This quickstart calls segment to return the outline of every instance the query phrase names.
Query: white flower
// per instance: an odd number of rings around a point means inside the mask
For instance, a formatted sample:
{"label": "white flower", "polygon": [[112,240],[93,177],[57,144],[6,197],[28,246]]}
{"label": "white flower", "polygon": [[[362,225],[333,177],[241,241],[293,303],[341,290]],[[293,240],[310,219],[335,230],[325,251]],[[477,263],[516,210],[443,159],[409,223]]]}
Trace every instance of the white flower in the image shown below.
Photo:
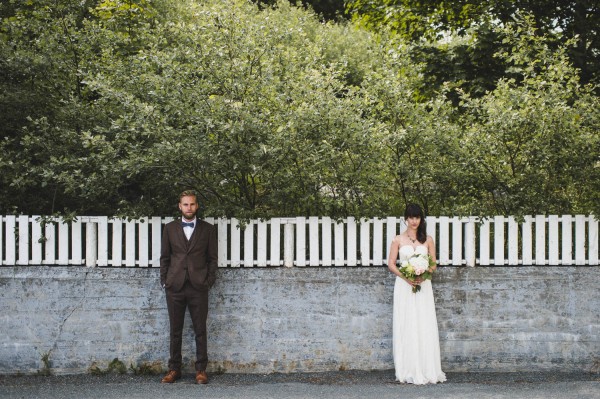
{"label": "white flower", "polygon": [[428,259],[426,257],[422,256],[412,256],[409,261],[412,266],[416,268],[424,268],[426,269],[429,265]]}

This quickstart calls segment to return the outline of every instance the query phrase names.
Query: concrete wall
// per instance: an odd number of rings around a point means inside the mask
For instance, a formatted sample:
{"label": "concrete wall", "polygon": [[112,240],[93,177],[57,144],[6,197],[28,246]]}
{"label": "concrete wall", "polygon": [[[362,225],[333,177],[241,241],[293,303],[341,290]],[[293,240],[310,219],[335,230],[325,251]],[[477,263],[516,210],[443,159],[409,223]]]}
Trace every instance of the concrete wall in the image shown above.
{"label": "concrete wall", "polygon": [[[217,283],[210,293],[209,334],[209,371],[268,373],[354,369],[393,369],[391,334],[393,278],[386,268],[321,268],[220,269]],[[443,367],[444,371],[590,371],[600,360],[600,267],[440,267],[434,280]],[[113,269],[73,267],[28,267],[0,267],[0,374],[38,372],[48,365],[54,373],[84,373],[94,364],[104,369],[115,357],[133,367],[154,362],[165,366],[168,355],[168,323],[164,294],[158,283],[158,269],[123,268]],[[184,361],[191,372],[193,348],[191,325],[188,317],[184,339]]]}

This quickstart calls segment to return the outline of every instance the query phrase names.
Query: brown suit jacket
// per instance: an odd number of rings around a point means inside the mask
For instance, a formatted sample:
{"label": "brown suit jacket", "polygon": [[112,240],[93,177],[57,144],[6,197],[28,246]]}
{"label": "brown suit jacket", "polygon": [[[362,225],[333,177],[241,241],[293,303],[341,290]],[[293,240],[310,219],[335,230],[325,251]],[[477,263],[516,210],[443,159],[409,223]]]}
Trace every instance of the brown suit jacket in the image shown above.
{"label": "brown suit jacket", "polygon": [[165,225],[163,230],[160,263],[160,273],[161,285],[178,292],[182,287],[185,281],[186,269],[192,286],[197,289],[207,289],[213,286],[216,279],[216,272],[218,264],[216,228],[211,224],[197,219],[193,234],[188,241],[181,225],[181,220],[177,219]]}

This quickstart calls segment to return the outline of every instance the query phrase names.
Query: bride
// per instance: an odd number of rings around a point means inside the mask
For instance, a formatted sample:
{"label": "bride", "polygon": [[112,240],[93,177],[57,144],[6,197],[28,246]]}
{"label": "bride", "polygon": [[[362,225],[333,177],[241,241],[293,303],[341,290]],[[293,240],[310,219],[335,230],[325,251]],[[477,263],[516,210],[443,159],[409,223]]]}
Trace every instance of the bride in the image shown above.
{"label": "bride", "polygon": [[[426,234],[426,223],[422,209],[417,204],[409,204],[406,208],[404,217],[407,225],[407,230],[393,239],[389,253],[388,268],[396,277],[394,292],[393,317],[393,352],[396,380],[403,383],[424,384],[442,382],[446,381],[446,377],[441,368],[440,351],[438,329],[431,280],[424,280],[409,281],[399,271],[397,264],[398,259],[405,260],[416,254],[429,254],[435,262],[436,257],[434,240]],[[417,285],[421,286],[420,291],[414,293],[412,288]],[[429,269],[432,273],[437,266],[433,265]]]}

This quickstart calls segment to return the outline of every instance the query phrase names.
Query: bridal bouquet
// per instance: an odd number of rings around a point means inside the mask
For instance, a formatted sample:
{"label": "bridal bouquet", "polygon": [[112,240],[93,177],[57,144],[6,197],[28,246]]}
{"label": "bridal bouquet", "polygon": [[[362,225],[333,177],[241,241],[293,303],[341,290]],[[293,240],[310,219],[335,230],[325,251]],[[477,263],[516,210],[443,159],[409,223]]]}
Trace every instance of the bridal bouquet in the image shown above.
{"label": "bridal bouquet", "polygon": [[[427,280],[432,278],[432,272],[428,271],[429,267],[435,265],[435,263],[429,254],[414,254],[409,258],[401,262],[399,270],[403,275],[406,278],[411,281],[415,281],[418,277],[423,280]],[[417,285],[412,288],[413,293],[420,291],[421,285]]]}

